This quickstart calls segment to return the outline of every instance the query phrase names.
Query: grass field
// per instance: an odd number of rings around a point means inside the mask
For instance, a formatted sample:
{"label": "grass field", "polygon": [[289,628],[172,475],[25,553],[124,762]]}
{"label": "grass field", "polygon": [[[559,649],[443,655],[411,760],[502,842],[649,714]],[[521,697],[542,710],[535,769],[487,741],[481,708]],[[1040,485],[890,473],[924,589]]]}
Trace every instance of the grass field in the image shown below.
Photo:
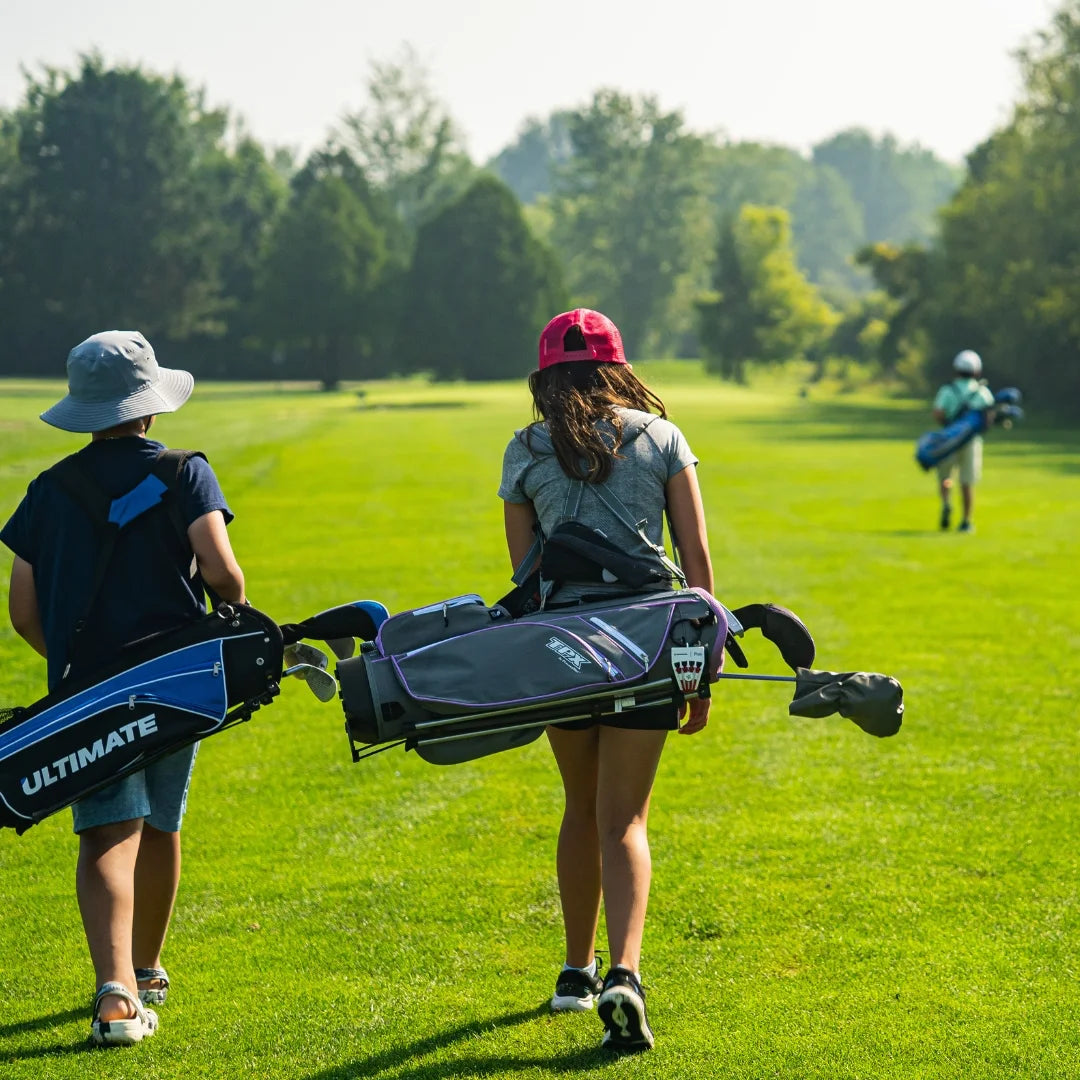
{"label": "grass field", "polygon": [[[85,1049],[93,981],[73,893],[75,846],[66,812],[20,836],[0,834],[0,1078],[268,1078],[414,1080],[588,1075],[662,1078],[1055,1078],[1080,1077],[1080,1011],[1077,698],[1080,643],[1076,559],[1080,520],[1080,436],[1034,423],[989,437],[974,536],[938,533],[933,483],[912,461],[913,440],[927,424],[926,405],[863,395],[800,397],[793,382],[732,389],[705,379],[692,364],[641,365],[699,455],[719,597],[731,606],[770,599],[797,610],[816,636],[819,667],[889,671],[906,686],[907,719],[895,739],[875,741],[844,720],[791,720],[783,686],[722,683],[705,733],[669,739],[650,818],[655,875],[642,965],[658,1046],[640,1058],[613,1061],[597,1049],[602,1028],[593,1015],[552,1016],[545,1007],[562,955],[553,859],[561,793],[546,743],[443,770],[398,750],[352,765],[337,704],[321,705],[296,682],[249,724],[202,744],[185,829],[186,868],[165,959],[175,984],[157,1038],[125,1052]],[[468,386],[396,382],[341,393],[201,384],[183,412],[161,419],[153,434],[208,453],[238,517],[231,530],[254,603],[284,623],[358,597],[379,598],[393,611],[473,590],[495,600],[508,584],[497,488],[503,444],[529,417],[524,385]],[[59,384],[0,385],[0,517],[6,518],[37,471],[80,444],[35,417],[62,393]],[[44,667],[3,623],[0,633],[0,704],[28,704],[43,692]],[[771,645],[746,642],[754,671],[779,671]]]}

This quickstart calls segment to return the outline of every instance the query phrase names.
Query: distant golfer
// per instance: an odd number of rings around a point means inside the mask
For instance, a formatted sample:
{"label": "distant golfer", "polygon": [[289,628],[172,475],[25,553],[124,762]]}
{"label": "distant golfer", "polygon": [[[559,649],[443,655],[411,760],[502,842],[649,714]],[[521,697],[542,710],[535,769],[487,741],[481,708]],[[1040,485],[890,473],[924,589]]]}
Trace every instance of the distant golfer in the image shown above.
{"label": "distant golfer", "polygon": [[[90,513],[50,469],[34,479],[0,537],[14,553],[9,596],[10,619],[16,632],[47,660],[49,689],[55,688],[68,673],[83,675],[110,661],[124,643],[196,620],[204,611],[204,582],[227,601],[244,601],[244,578],[231,549],[225,526],[232,518],[212,469],[200,455],[183,462],[172,493],[186,529],[186,543],[161,501],[119,532],[96,592],[93,585],[102,544]],[[172,753],[88,796],[73,806],[74,828],[79,837],[76,892],[97,981],[90,1036],[101,1045],[126,1045],[155,1034],[158,1016],[145,1003],[163,1003],[170,983],[160,958],[180,877],[180,829],[196,747],[192,746]],[[91,337],[70,351],[67,363],[69,395],[40,415],[45,422],[66,431],[92,434],[89,443],[70,459],[75,477],[112,499],[131,493],[123,505],[129,514],[164,446],[145,437],[156,414],[177,411],[193,391],[193,378],[188,372],[159,368],[152,348],[138,331],[108,331]]]}
{"label": "distant golfer", "polygon": [[[713,578],[695,458],[679,428],[667,420],[663,402],[631,372],[616,324],[597,311],[580,309],[556,316],[540,337],[539,366],[528,379],[537,423],[516,433],[505,450],[499,495],[503,499],[506,541],[513,566],[522,565],[532,546],[536,526],[547,536],[564,517],[568,494],[577,479],[585,484],[576,521],[614,538],[626,535],[628,554],[647,554],[644,540],[632,538],[590,486],[603,483],[643,525],[651,545],[662,545],[665,505],[671,515],[688,584],[713,591]],[[547,733],[564,785],[565,805],[558,842],[557,869],[566,941],[565,959],[550,1006],[558,1012],[597,1009],[606,1030],[602,1045],[615,1050],[639,1051],[653,1046],[640,973],[640,956],[651,877],[647,821],[652,786],[668,731],[696,732],[706,725],[710,701],[693,698],[683,726],[673,704],[630,710],[596,720],[571,721],[548,726]],[[605,586],[592,582],[564,582],[549,597],[548,606],[574,605]],[[602,979],[594,950],[602,897],[605,910],[611,968]],[[546,452],[528,434],[538,426],[547,434]]]}
{"label": "distant golfer", "polygon": [[[933,417],[942,426],[949,424],[965,411],[981,411],[992,409],[995,404],[993,394],[981,380],[982,364],[980,356],[972,350],[963,350],[956,355],[952,365],[956,376],[952,381],[940,387],[933,401]],[[958,470],[962,496],[963,517],[957,531],[973,532],[974,487],[981,477],[983,437],[976,435],[961,448],[937,464],[937,471],[941,501],[940,528],[946,531],[950,525],[952,509],[951,504],[952,474]]]}

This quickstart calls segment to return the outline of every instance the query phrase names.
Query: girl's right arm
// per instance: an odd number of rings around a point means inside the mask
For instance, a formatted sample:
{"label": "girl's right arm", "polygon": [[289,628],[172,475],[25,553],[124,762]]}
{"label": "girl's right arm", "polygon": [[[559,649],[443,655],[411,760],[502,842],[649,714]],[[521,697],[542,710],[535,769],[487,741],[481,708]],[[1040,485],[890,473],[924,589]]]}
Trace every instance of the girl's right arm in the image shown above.
{"label": "girl's right arm", "polygon": [[537,518],[532,502],[518,503],[506,501],[504,505],[504,522],[507,546],[512,565],[515,570],[528,553],[533,544],[535,537],[534,527]]}
{"label": "girl's right arm", "polygon": [[713,573],[709,551],[703,505],[695,466],[689,466],[670,478],[665,487],[667,505],[678,546],[679,557],[688,585],[703,588],[711,594],[714,588]]}
{"label": "girl's right arm", "polygon": [[[689,586],[703,588],[712,595],[714,587],[713,574],[708,544],[703,505],[695,466],[689,466],[670,478],[665,487],[668,511],[678,544],[681,565]],[[707,723],[711,700],[694,697],[689,700],[686,718],[679,729],[680,734],[692,734],[704,728]]]}

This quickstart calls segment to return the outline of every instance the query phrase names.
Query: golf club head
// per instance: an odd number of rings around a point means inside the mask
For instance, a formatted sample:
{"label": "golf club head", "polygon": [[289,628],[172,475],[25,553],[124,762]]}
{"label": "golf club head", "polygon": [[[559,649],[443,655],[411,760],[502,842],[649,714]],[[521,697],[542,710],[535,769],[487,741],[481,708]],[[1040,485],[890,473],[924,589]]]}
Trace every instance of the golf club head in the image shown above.
{"label": "golf club head", "polygon": [[338,660],[350,659],[355,653],[356,649],[356,640],[353,636],[345,637],[325,639],[325,643],[330,649]]}
{"label": "golf club head", "polygon": [[1000,389],[994,393],[994,399],[997,404],[1007,404],[1017,406],[1021,404],[1023,399],[1022,392],[1018,387],[1006,387]]}
{"label": "golf club head", "polygon": [[322,702],[328,702],[334,699],[338,690],[338,685],[335,677],[323,668],[301,663],[285,669],[284,675],[293,676],[304,681],[315,696]]}
{"label": "golf club head", "polygon": [[289,668],[296,666],[310,666],[325,670],[328,666],[328,655],[321,650],[303,642],[297,642],[286,646],[283,653],[285,666]]}

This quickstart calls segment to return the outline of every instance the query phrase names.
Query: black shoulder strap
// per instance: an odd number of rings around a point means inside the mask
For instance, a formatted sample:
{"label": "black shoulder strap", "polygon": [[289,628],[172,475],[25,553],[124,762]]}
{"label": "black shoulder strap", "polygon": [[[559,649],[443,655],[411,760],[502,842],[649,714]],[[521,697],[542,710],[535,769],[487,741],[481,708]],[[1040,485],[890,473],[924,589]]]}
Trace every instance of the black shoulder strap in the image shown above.
{"label": "black shoulder strap", "polygon": [[[68,670],[76,656],[83,631],[95,605],[111,561],[121,526],[110,520],[110,511],[114,502],[102,488],[96,478],[75,453],[61,460],[47,472],[87,514],[97,535],[99,550],[87,602],[81,615],[74,624],[69,650]],[[190,550],[182,515],[174,495],[184,465],[192,456],[206,457],[199,451],[164,449],[155,458],[150,471],[167,487],[161,499],[185,549]]]}
{"label": "black shoulder strap", "polygon": [[199,451],[166,448],[159,452],[151,470],[166,486],[168,492],[162,497],[165,506],[183,549],[190,550],[190,545],[187,536],[187,524],[184,520],[175,492],[178,488],[181,475],[185,464],[195,456],[207,460],[205,454]]}

